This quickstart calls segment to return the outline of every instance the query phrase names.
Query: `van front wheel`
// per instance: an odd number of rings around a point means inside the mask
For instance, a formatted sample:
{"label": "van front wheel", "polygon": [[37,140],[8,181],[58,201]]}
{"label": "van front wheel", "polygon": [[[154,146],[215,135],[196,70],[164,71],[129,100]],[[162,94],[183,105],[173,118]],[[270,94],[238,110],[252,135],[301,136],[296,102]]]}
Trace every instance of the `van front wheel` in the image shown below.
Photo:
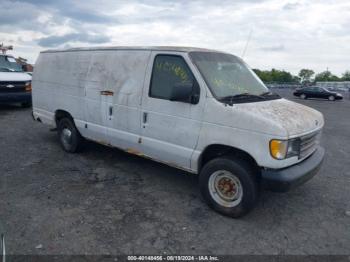
{"label": "van front wheel", "polygon": [[237,218],[244,215],[252,209],[256,203],[258,198],[258,188],[255,171],[247,161],[230,157],[221,157],[210,161],[203,168],[199,177],[199,181],[200,189],[204,199],[211,208],[224,215]]}
{"label": "van front wheel", "polygon": [[59,120],[58,125],[58,135],[62,148],[66,151],[72,153],[78,152],[80,149],[83,141],[81,136],[75,126],[72,120],[68,118],[63,118]]}

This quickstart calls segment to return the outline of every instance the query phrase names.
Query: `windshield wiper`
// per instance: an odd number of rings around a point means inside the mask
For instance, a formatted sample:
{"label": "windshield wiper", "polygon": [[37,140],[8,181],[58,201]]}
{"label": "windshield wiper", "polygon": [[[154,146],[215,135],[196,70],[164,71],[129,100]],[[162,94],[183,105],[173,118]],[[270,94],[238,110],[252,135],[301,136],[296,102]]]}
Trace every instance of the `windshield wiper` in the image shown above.
{"label": "windshield wiper", "polygon": [[240,101],[237,103],[240,103],[245,100],[248,99],[248,100],[251,99],[268,100],[271,98],[279,98],[281,97],[277,94],[269,91],[267,92],[263,92],[263,93],[259,95],[248,93],[243,93],[235,95],[227,96],[217,99],[222,102],[228,103],[229,105],[233,105],[234,100],[235,101]]}
{"label": "windshield wiper", "polygon": [[249,93],[242,93],[240,94],[232,95],[223,97],[218,100],[223,101],[229,101],[231,105],[232,104],[234,100],[238,100],[245,99],[253,98],[264,99],[264,97],[260,95],[257,95]]}
{"label": "windshield wiper", "polygon": [[266,98],[267,97],[281,97],[279,95],[273,92],[269,91],[265,92],[264,92],[259,95]]}

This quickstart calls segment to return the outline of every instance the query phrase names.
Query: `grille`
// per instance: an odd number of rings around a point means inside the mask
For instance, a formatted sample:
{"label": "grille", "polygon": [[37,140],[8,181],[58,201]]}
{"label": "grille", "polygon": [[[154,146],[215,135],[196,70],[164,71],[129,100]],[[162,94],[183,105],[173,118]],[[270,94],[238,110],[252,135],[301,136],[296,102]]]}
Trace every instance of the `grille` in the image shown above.
{"label": "grille", "polygon": [[[18,82],[10,81],[2,81],[4,82],[0,82],[0,93],[8,93],[17,92],[21,92],[25,91],[25,86],[26,82],[24,81],[16,81]],[[12,85],[14,87],[7,87],[8,85]]]}
{"label": "grille", "polygon": [[306,135],[301,137],[300,146],[300,151],[299,158],[301,159],[306,157],[313,153],[315,151],[319,141],[318,140],[320,133],[319,131],[311,134]]}

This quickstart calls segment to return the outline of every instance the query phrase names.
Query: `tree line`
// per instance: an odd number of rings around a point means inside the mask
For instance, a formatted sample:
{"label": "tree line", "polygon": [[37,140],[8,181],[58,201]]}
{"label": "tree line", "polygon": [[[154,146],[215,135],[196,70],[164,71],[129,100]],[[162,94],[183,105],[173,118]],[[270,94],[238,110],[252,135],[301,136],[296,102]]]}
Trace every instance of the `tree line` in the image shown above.
{"label": "tree line", "polygon": [[266,70],[252,69],[259,77],[263,82],[270,83],[274,82],[285,83],[302,83],[304,84],[316,82],[335,81],[350,81],[350,71],[345,71],[340,78],[339,76],[333,74],[329,71],[324,71],[317,74],[311,69],[301,69],[298,74],[299,75],[294,75],[284,70],[280,70],[274,69],[270,70]]}

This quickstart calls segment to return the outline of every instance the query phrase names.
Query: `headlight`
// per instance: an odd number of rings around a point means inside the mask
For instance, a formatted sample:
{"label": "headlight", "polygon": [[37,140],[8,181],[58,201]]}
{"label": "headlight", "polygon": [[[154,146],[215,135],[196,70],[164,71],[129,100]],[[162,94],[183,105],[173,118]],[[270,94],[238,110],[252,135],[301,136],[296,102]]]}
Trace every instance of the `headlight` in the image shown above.
{"label": "headlight", "polygon": [[300,147],[300,139],[296,138],[297,139],[283,140],[278,140],[274,139],[270,141],[270,154],[271,154],[273,158],[280,160],[299,155]]}
{"label": "headlight", "polygon": [[31,82],[26,82],[25,85],[25,91],[32,91],[32,89]]}

